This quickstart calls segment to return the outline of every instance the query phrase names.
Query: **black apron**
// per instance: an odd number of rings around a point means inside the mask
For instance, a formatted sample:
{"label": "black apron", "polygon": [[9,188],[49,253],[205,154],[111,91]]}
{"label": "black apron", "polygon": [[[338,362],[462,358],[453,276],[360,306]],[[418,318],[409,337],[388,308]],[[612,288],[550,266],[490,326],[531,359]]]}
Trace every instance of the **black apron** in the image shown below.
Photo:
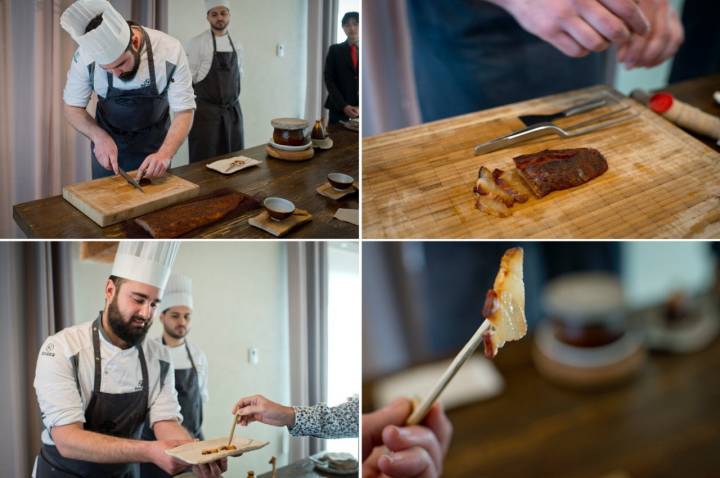
{"label": "black apron", "polygon": [[[95,364],[95,373],[93,391],[90,401],[85,411],[85,430],[123,438],[139,439],[147,413],[149,401],[148,372],[143,350],[140,343],[137,347],[142,371],[142,390],[118,394],[100,392],[102,375],[99,334],[100,318],[92,326],[93,345]],[[38,458],[36,478],[136,478],[134,464],[110,464],[94,463],[66,458],[61,455],[55,446],[43,444]]]}
{"label": "black apron", "polygon": [[[198,372],[186,341],[185,344],[186,351],[191,364],[191,369],[174,369],[175,385],[183,419],[182,425],[188,430],[192,437],[200,440],[204,439],[201,428],[203,420],[202,401]],[[140,463],[140,478],[165,478],[171,476],[152,463]],[[149,422],[146,421],[142,436],[142,440],[157,440]]]}
{"label": "black apron", "polygon": [[[150,76],[148,85],[132,90],[122,90],[113,87],[114,76],[107,71],[108,89],[105,98],[98,96],[96,119],[97,124],[112,137],[118,147],[118,166],[128,172],[137,169],[147,156],[159,150],[171,125],[167,93],[174,71],[174,66],[168,73],[166,86],[162,93],[158,92],[151,41],[144,29],[142,30],[147,48],[147,58]],[[94,145],[91,145],[92,165],[92,177],[96,178],[114,175],[113,171],[104,169],[97,161],[94,151]],[[90,65],[91,78],[94,78],[94,63]]]}
{"label": "black apron", "polygon": [[207,76],[200,82],[193,84],[196,96],[197,107],[189,137],[189,162],[195,162],[237,151],[244,149],[243,117],[239,101],[241,86],[241,80],[236,51],[229,33],[228,36],[233,52],[217,52],[215,37],[211,30],[213,45],[213,61]]}

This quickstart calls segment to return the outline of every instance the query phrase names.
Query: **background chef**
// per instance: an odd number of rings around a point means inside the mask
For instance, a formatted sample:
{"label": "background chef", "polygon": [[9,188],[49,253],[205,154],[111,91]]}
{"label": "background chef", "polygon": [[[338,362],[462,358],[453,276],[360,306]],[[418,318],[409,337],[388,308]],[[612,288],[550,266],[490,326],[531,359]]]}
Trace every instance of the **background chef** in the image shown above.
{"label": "background chef", "polygon": [[[117,174],[119,167],[127,171],[138,169],[137,178],[162,176],[191,128],[195,103],[186,55],[179,41],[162,32],[127,22],[106,0],[78,0],[65,10],[61,18],[61,25],[79,45],[70,65],[63,96],[65,117],[76,130],[91,140],[92,168],[93,178]],[[86,110],[93,90],[98,98],[96,115],[93,119]],[[171,109],[175,118],[170,118]]]}
{"label": "background chef", "polygon": [[[156,313],[163,327],[163,335],[152,340],[158,344],[167,348],[174,371],[175,385],[183,419],[182,425],[194,439],[204,440],[202,431],[203,413],[203,405],[208,401],[208,362],[205,353],[187,340],[193,312],[192,282],[190,278],[178,273],[172,273],[165,289],[162,302]],[[171,476],[153,464],[144,462],[141,466],[141,478],[166,477]],[[155,436],[147,420],[142,439],[155,440]]]}
{"label": "background chef", "polygon": [[231,18],[228,0],[205,0],[206,17],[211,28],[190,39],[186,46],[192,78],[193,87],[197,96],[197,107],[194,124],[189,136],[189,161],[194,162],[244,149],[243,116],[239,101],[241,89],[242,63],[242,47],[233,41],[227,29]]}
{"label": "background chef", "polygon": [[[38,478],[86,477],[91,478],[132,478],[137,476],[135,462],[151,462],[173,475],[188,467],[166,454],[165,450],[190,441],[192,436],[180,425],[182,419],[176,395],[173,371],[168,350],[153,340],[144,340],[177,254],[179,242],[142,242],[126,241],[120,243],[110,276],[105,285],[105,306],[96,319],[82,324],[66,328],[45,340],[38,357],[34,385],[45,428],[41,436],[42,444],[33,477]],[[192,469],[200,477],[218,477],[227,467],[225,459]],[[139,440],[146,418],[151,425],[158,440],[154,441]]]}

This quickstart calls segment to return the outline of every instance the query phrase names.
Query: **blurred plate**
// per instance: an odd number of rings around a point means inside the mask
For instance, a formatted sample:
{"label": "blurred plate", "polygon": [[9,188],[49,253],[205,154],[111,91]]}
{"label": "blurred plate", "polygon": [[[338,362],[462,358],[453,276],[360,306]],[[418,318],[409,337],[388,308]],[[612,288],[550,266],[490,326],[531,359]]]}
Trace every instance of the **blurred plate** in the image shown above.
{"label": "blurred plate", "polygon": [[[348,475],[358,473],[359,469],[359,465],[357,459],[352,455],[348,453],[322,452],[311,456],[308,458],[314,463],[316,468],[325,472],[338,475]],[[352,460],[352,467],[348,467],[336,468],[333,464],[337,462],[344,463],[348,462]]]}

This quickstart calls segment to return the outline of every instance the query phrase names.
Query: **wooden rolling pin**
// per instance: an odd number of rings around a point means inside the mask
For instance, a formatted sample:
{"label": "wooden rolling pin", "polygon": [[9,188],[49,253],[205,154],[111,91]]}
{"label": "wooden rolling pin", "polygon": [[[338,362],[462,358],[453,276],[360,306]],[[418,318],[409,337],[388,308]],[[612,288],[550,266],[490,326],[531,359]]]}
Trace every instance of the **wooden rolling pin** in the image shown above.
{"label": "wooden rolling pin", "polygon": [[631,97],[642,103],[647,105],[650,109],[672,122],[683,128],[698,134],[704,135],[716,140],[720,140],[720,118],[705,112],[697,108],[675,99],[670,93],[664,92],[660,92],[651,96],[641,90],[636,90],[632,92]]}

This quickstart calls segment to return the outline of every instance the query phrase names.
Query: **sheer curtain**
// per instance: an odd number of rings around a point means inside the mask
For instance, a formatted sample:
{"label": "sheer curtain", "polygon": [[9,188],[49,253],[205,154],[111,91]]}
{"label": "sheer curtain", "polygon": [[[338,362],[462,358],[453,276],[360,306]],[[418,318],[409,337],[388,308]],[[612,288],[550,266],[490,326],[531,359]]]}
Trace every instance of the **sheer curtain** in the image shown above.
{"label": "sheer curtain", "polygon": [[306,100],[305,119],[314,120],[328,117],[328,111],[324,107],[324,103],[327,92],[323,78],[324,62],[330,45],[337,41],[336,36],[338,9],[338,0],[309,0],[308,8],[307,69]]}
{"label": "sheer curtain", "polygon": [[33,385],[36,361],[40,347],[46,337],[72,324],[72,291],[70,287],[72,242],[1,242],[0,247],[0,262],[3,266],[0,270],[0,322],[3,332],[0,336],[0,379],[3,385],[0,394],[3,411],[0,415],[0,422],[3,432],[0,442],[0,477],[30,477],[34,460],[39,450],[42,425]]}
{"label": "sheer curtain", "polygon": [[[89,141],[77,132],[64,120],[62,95],[68,68],[77,45],[60,26],[60,16],[73,0],[0,0],[0,23],[3,46],[0,56],[0,167],[0,237],[22,237],[22,233],[12,220],[12,205],[19,203],[61,194],[63,185],[91,179]],[[132,19],[152,28],[167,29],[167,0],[118,0],[111,3],[127,18]],[[91,102],[90,111],[95,110]]]}
{"label": "sheer curtain", "polygon": [[[288,244],[288,287],[290,354],[290,398],[293,405],[307,406],[327,401],[327,286],[328,282],[327,265],[327,244],[323,242],[294,242]],[[290,464],[324,450],[323,440],[315,438],[294,438],[290,440],[289,459]]]}
{"label": "sheer curtain", "polygon": [[369,136],[415,124],[420,124],[421,120],[413,72],[410,36],[406,19],[406,4],[404,0],[394,1],[372,1],[363,3],[363,18],[373,20],[361,22],[362,34],[362,120],[363,136]]}

